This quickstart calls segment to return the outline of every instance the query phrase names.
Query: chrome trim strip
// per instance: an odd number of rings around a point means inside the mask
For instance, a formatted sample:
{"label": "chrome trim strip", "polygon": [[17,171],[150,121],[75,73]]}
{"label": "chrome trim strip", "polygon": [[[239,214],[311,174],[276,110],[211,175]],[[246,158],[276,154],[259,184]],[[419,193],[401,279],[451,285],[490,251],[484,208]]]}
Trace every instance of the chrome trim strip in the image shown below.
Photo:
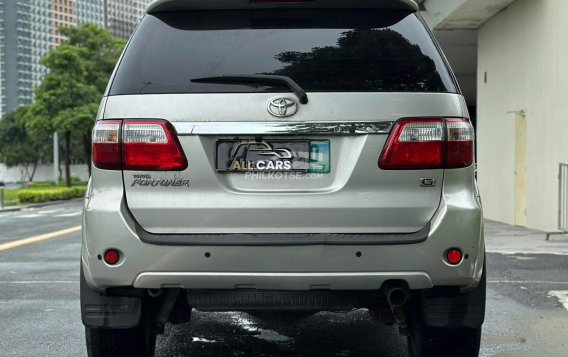
{"label": "chrome trim strip", "polygon": [[137,223],[135,225],[136,232],[141,241],[149,244],[175,246],[288,246],[331,245],[404,245],[421,243],[427,240],[430,233],[431,224],[427,223],[420,231],[411,233],[379,233],[343,234],[339,233],[289,234],[248,234],[244,233],[228,234],[165,234],[148,232]]}
{"label": "chrome trim strip", "polygon": [[279,135],[299,135],[303,134],[314,135],[357,135],[380,134],[388,134],[393,126],[393,121],[385,121],[381,122],[289,122],[285,123],[281,122],[172,122],[179,136],[196,135],[266,135],[270,134]]}

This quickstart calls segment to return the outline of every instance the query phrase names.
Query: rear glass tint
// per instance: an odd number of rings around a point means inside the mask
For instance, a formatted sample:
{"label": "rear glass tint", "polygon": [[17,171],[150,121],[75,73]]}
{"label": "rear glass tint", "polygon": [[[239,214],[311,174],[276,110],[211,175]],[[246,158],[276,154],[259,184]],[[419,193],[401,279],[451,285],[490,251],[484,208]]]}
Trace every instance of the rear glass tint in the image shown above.
{"label": "rear glass tint", "polygon": [[371,10],[315,10],[280,9],[276,10],[248,10],[169,12],[146,15],[134,36],[120,65],[110,90],[111,95],[181,93],[221,93],[280,92],[289,90],[278,85],[251,83],[224,84],[220,83],[197,83],[191,81],[199,78],[232,75],[262,74],[288,76],[309,92],[375,91],[380,92],[458,92],[455,83],[423,23],[415,14],[401,11]]}

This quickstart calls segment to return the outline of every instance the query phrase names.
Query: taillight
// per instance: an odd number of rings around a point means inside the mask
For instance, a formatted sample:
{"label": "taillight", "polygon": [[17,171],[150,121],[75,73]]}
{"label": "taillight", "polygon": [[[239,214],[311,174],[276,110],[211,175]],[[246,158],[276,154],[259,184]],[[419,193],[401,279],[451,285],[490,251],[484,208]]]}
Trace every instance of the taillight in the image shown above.
{"label": "taillight", "polygon": [[404,119],[397,122],[394,128],[389,141],[381,156],[379,163],[380,168],[387,170],[437,169],[450,168],[460,168],[470,166],[474,160],[474,131],[468,120],[460,119]]}
{"label": "taillight", "polygon": [[446,119],[447,131],[447,145],[446,168],[460,168],[472,165],[474,158],[474,143],[475,137],[473,128],[469,121],[452,119]]}
{"label": "taillight", "polygon": [[442,119],[416,121],[418,120],[406,119],[398,122],[395,127],[390,140],[380,160],[380,167],[384,169],[414,169],[441,168],[443,164],[444,135],[443,132],[444,127]]}
{"label": "taillight", "polygon": [[[125,120],[124,122],[118,121],[98,121],[93,132],[93,162],[96,167],[111,170],[152,171],[181,171],[187,169],[187,161],[173,127],[169,122],[158,120]],[[113,140],[102,141],[98,138],[112,137]],[[112,164],[108,164],[112,157]],[[108,134],[112,130],[113,134]],[[107,154],[106,156],[99,153]]]}
{"label": "taillight", "polygon": [[123,127],[123,169],[137,171],[180,171],[187,168],[187,162],[175,133],[175,131],[170,123],[165,121],[125,121]]}
{"label": "taillight", "polygon": [[98,121],[94,127],[92,140],[93,148],[92,153],[94,166],[98,168],[112,170],[119,170],[122,168],[120,144],[120,137],[121,121]]}

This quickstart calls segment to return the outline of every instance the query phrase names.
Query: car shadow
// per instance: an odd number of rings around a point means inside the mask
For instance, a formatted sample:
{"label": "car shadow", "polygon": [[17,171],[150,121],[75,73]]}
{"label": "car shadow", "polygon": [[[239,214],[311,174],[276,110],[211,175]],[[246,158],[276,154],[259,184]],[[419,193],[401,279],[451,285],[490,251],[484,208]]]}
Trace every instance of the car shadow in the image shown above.
{"label": "car shadow", "polygon": [[406,339],[399,336],[397,330],[393,327],[380,324],[371,320],[366,310],[357,310],[349,313],[321,313],[300,320],[290,321],[265,321],[245,313],[207,313],[194,311],[191,323],[179,325],[168,325],[164,334],[158,338],[156,356],[299,356],[322,357],[339,356],[343,357],[364,356],[402,357],[407,355]]}

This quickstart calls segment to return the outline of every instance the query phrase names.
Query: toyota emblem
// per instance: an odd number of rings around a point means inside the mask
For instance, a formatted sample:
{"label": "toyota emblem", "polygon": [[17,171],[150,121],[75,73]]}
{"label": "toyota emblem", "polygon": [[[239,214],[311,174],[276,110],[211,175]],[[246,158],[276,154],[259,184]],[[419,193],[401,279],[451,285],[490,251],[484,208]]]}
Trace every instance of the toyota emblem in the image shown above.
{"label": "toyota emblem", "polygon": [[268,112],[272,115],[276,117],[288,117],[292,116],[297,113],[299,107],[297,102],[293,99],[285,97],[278,97],[270,100],[268,104]]}

